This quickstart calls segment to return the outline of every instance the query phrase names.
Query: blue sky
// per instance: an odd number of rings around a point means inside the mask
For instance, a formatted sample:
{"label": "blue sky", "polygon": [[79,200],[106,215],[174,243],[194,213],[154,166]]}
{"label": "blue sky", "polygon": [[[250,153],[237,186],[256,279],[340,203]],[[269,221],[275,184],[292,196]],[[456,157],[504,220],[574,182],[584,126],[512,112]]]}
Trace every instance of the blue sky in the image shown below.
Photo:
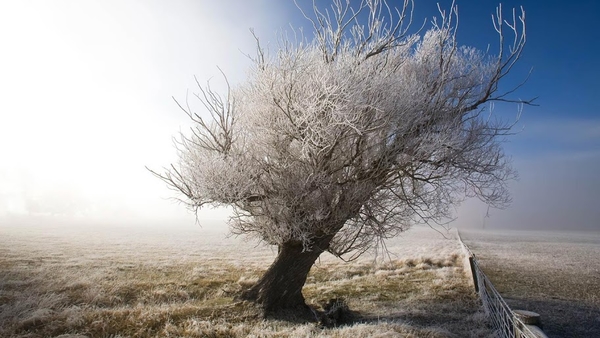
{"label": "blue sky", "polygon": [[[242,80],[250,61],[242,54],[254,52],[253,39],[248,30],[253,26],[263,43],[275,46],[276,32],[293,25],[309,27],[291,1],[283,0],[214,1],[204,0],[109,0],[103,1],[81,0],[7,0],[0,3],[0,39],[3,51],[0,59],[0,219],[37,218],[83,221],[87,220],[131,223],[164,222],[193,223],[194,219],[183,207],[167,199],[175,195],[144,170],[145,165],[157,168],[176,160],[171,138],[180,130],[187,128],[189,123],[173,102],[171,96],[183,99],[188,89],[194,90],[194,74],[200,79],[218,78],[219,65],[234,83]],[[596,25],[600,1],[514,1],[503,1],[504,14],[509,16],[511,8],[523,6],[527,15],[527,45],[522,59],[502,88],[510,88],[522,80],[533,67],[530,79],[513,97],[526,99],[537,97],[537,106],[525,106],[514,136],[505,145],[521,178],[511,183],[514,204],[506,210],[491,210],[491,218],[483,219],[487,208],[471,200],[460,208],[454,225],[480,227],[484,221],[488,227],[572,229],[600,229],[600,214],[595,201],[600,200],[600,125],[598,45],[600,30]],[[489,0],[456,0],[459,10],[459,43],[484,49],[498,42],[491,21],[497,2]],[[420,0],[415,3],[415,25],[437,14],[436,1]],[[496,105],[496,113],[512,120],[518,111],[515,105]],[[222,212],[208,210],[203,216],[221,218]],[[443,8],[450,8],[451,1],[440,1]]]}

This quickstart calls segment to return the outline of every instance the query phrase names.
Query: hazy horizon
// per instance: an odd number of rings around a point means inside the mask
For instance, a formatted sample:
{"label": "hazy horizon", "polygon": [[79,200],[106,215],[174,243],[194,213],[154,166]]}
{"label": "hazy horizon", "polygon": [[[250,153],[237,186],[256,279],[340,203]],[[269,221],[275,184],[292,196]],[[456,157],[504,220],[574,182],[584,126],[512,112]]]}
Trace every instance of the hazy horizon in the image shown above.
{"label": "hazy horizon", "polygon": [[[0,36],[7,52],[0,55],[0,87],[3,97],[0,101],[0,225],[12,222],[31,222],[133,225],[167,225],[195,226],[195,216],[171,198],[178,196],[146,170],[146,166],[158,170],[177,160],[172,138],[191,124],[170,97],[184,101],[187,93],[195,93],[194,75],[202,83],[210,79],[216,88],[224,86],[217,66],[224,71],[233,85],[242,81],[250,61],[246,55],[254,53],[256,47],[248,28],[254,28],[263,45],[277,48],[277,31],[290,30],[288,25],[309,27],[291,1],[254,0],[241,3],[231,0],[218,2],[182,0],[167,3],[158,1],[37,1],[0,3]],[[527,83],[517,92],[516,97],[526,99],[537,97],[537,106],[525,106],[514,136],[507,139],[505,148],[520,176],[520,180],[509,183],[514,202],[507,210],[487,210],[487,206],[470,200],[458,209],[452,227],[501,229],[600,230],[600,180],[596,177],[600,169],[600,104],[596,98],[600,68],[596,61],[598,32],[592,25],[600,4],[593,2],[573,4],[511,0],[502,4],[505,10],[523,5],[527,15],[528,40],[523,58],[503,86],[510,89],[522,82],[531,67],[533,71]],[[475,3],[459,0],[459,43],[483,49],[497,41],[490,18],[498,1],[485,0]],[[516,105],[497,104],[494,112],[502,119],[513,121],[519,112]],[[436,15],[436,4],[416,2],[415,20]],[[199,215],[201,219],[224,220],[227,212],[208,210]],[[451,1],[443,0],[441,6],[448,9]]]}

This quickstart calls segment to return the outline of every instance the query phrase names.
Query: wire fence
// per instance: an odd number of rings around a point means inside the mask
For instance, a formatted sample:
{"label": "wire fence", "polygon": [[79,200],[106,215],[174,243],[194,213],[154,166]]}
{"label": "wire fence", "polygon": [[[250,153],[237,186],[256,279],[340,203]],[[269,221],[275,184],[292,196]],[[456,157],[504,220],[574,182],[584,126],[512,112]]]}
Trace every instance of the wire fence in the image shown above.
{"label": "wire fence", "polygon": [[539,327],[524,323],[508,305],[482,270],[475,256],[472,252],[462,241],[458,233],[458,238],[469,261],[469,264],[473,277],[474,286],[482,301],[484,309],[497,335],[503,338],[548,338]]}

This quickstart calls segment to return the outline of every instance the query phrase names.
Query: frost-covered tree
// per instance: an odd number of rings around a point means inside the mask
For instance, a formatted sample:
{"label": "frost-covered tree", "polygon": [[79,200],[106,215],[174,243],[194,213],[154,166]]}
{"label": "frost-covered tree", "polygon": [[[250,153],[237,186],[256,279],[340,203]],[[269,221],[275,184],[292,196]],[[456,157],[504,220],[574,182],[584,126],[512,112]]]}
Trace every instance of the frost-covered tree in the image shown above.
{"label": "frost-covered tree", "polygon": [[492,20],[499,37],[499,53],[495,55],[458,45],[456,39],[457,8],[453,6],[449,12],[441,10],[438,18],[431,21],[430,28],[411,35],[412,1],[406,0],[401,8],[391,8],[385,1],[365,0],[356,8],[351,8],[349,0],[334,0],[331,8],[321,9],[314,5],[310,13],[302,12],[314,27],[314,37],[282,38],[273,56],[257,42],[258,51],[246,81],[228,90],[224,97],[205,86],[197,96],[210,115],[203,116],[180,104],[195,124],[190,134],[183,133],[178,144],[179,162],[162,173],[154,173],[185,196],[183,200],[196,211],[206,205],[231,206],[235,213],[230,222],[232,233],[254,235],[279,249],[276,259],[258,282],[243,293],[242,298],[260,303],[267,312],[287,308],[307,308],[301,291],[313,263],[325,250],[339,257],[353,258],[419,222],[439,222],[450,216],[452,208],[466,197],[476,196],[490,205],[502,207],[509,201],[506,184],[514,175],[500,144],[513,125],[497,120],[486,108],[494,101],[522,102],[507,98],[513,91],[498,93],[499,83],[509,72],[520,57],[525,43],[524,12],[505,21],[500,7]]}

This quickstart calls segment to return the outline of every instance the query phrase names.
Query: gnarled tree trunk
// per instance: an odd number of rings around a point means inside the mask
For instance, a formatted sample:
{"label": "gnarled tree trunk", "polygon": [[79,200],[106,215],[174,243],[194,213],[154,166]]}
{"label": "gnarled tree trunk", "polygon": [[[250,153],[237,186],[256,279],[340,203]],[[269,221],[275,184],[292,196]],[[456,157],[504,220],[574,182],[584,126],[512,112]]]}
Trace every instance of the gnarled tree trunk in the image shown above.
{"label": "gnarled tree trunk", "polygon": [[265,314],[271,314],[279,310],[288,310],[299,313],[307,313],[308,307],[302,294],[302,289],[306,281],[309,272],[314,263],[317,259],[328,247],[333,236],[327,236],[317,239],[310,251],[306,251],[300,242],[287,242],[280,246],[278,255],[273,263],[256,284],[242,294],[242,299],[248,300],[260,304],[263,308]]}

